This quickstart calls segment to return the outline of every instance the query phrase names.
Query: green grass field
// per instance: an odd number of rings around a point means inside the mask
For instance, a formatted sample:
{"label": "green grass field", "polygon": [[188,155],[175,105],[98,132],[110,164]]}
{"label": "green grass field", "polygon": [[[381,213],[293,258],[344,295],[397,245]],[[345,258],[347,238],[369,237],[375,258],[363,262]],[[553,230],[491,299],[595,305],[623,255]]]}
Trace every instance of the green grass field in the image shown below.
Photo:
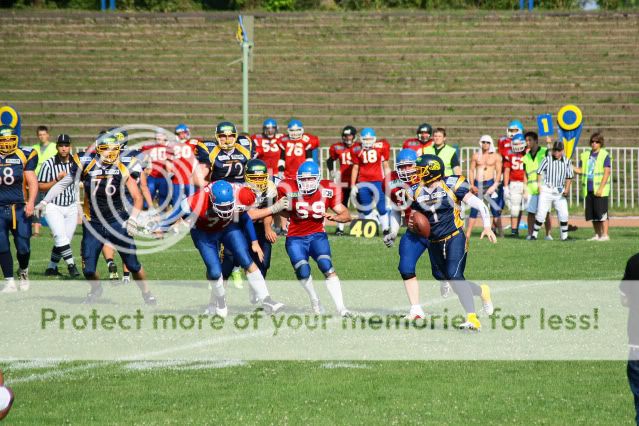
{"label": "green grass field", "polygon": [[[318,424],[460,423],[631,424],[633,413],[623,362],[478,362],[462,361],[360,362],[240,362],[87,362],[70,363],[22,362],[0,363],[18,398],[6,424],[111,423],[167,424],[237,423]],[[573,235],[577,240],[569,243],[502,239],[494,246],[476,238],[472,239],[466,277],[475,280],[516,279],[521,280],[553,279],[616,280],[620,278],[627,258],[636,251],[636,229],[612,229],[610,243],[587,242],[590,230],[580,230]],[[370,241],[344,237],[331,239],[335,266],[343,279],[397,280],[397,249],[387,250],[379,240]],[[204,274],[203,266],[188,237],[169,251],[141,257],[151,279],[199,280]],[[52,240],[45,236],[33,239],[31,277],[42,280]],[[281,242],[276,243],[270,279],[293,279],[292,271]],[[80,298],[85,289],[84,284],[61,280],[57,289],[47,291]],[[284,299],[302,296],[299,287],[289,290],[277,287],[271,291]],[[434,286],[424,285],[422,297],[427,306],[440,295]],[[418,267],[418,275],[429,279],[429,261],[423,258]],[[109,300],[119,301],[124,293],[108,287]],[[171,301],[162,298],[165,288],[157,288],[161,306]],[[245,290],[230,289],[230,297],[244,296]],[[75,238],[74,251],[78,253],[79,238]],[[403,297],[403,288],[397,287],[397,294]]]}

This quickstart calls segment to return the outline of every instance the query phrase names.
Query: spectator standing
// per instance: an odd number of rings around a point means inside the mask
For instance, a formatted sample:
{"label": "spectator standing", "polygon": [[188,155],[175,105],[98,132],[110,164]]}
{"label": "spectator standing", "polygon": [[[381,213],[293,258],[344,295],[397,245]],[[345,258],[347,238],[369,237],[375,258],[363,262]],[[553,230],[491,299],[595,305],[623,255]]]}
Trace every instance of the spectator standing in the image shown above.
{"label": "spectator standing", "polygon": [[[56,145],[50,142],[50,136],[48,128],[43,125],[37,127],[36,133],[38,138],[38,143],[31,148],[36,151],[38,155],[38,163],[34,173],[38,176],[42,165],[49,159],[55,156],[57,153]],[[33,236],[39,236],[41,227],[41,224],[39,220],[34,220],[33,225]],[[36,202],[37,205],[42,199],[44,194],[39,193]]]}
{"label": "spectator standing", "polygon": [[422,150],[422,154],[430,154],[438,156],[443,161],[445,169],[444,174],[445,176],[456,175],[461,175],[461,168],[456,149],[446,144],[446,130],[440,127],[435,130],[433,136],[433,145],[427,147]]}

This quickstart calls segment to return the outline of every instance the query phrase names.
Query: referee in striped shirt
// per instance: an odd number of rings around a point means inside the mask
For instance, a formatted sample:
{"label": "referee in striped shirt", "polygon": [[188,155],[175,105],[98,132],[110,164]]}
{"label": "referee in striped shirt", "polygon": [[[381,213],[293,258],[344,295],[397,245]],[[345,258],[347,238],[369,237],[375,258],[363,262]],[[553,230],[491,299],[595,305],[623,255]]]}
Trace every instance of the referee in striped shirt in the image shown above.
{"label": "referee in striped shirt", "polygon": [[571,184],[574,174],[571,160],[564,156],[564,146],[563,142],[557,141],[553,144],[551,155],[546,156],[542,161],[537,171],[538,175],[538,183],[540,190],[538,202],[538,209],[536,213],[534,228],[532,235],[532,240],[536,240],[540,229],[544,222],[546,217],[552,206],[556,209],[560,224],[561,236],[561,240],[567,240],[568,236],[568,205],[566,197],[569,193]]}
{"label": "referee in striped shirt", "polygon": [[[54,243],[49,264],[45,272],[45,276],[56,276],[61,275],[57,266],[60,259],[65,259],[70,277],[78,277],[80,273],[75,265],[70,244],[74,234],[77,223],[78,212],[77,203],[77,190],[76,185],[71,185],[46,206],[45,217],[54,237]],[[40,192],[46,192],[56,183],[69,173],[71,165],[71,139],[69,135],[62,134],[58,136],[56,146],[57,154],[43,164],[38,174],[39,188]]]}

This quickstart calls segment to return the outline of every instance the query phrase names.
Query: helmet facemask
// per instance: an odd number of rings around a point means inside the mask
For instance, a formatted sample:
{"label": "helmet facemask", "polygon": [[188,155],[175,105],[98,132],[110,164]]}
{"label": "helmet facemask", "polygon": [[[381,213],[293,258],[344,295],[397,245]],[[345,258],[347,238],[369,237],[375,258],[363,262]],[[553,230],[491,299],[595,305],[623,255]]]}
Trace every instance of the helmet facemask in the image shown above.
{"label": "helmet facemask", "polygon": [[511,148],[512,152],[517,153],[519,153],[525,151],[527,145],[525,140],[523,139],[516,139],[512,141]]}
{"label": "helmet facemask", "polygon": [[376,137],[361,137],[360,135],[360,140],[363,148],[366,149],[371,149],[374,145],[376,142]]}
{"label": "helmet facemask", "polygon": [[118,160],[120,153],[121,149],[121,145],[116,142],[108,142],[98,142],[96,149],[96,151],[100,158],[100,161],[104,164],[114,164]]}
{"label": "helmet facemask", "polygon": [[297,176],[297,181],[299,192],[304,195],[310,195],[316,192],[319,187],[320,177],[318,174],[306,173]]}
{"label": "helmet facemask", "polygon": [[301,139],[304,133],[304,129],[301,127],[296,126],[288,128],[288,134],[290,139],[293,140],[297,140]]}
{"label": "helmet facemask", "polygon": [[269,138],[274,138],[277,132],[277,127],[275,126],[269,125],[263,127],[263,135]]}
{"label": "helmet facemask", "polygon": [[507,129],[507,135],[511,140],[515,135],[523,133],[522,132],[522,130],[517,127],[512,127]]}
{"label": "helmet facemask", "polygon": [[212,194],[211,195],[212,209],[219,218],[226,220],[231,219],[234,213],[235,209],[235,200],[227,202],[220,203],[216,203]]}
{"label": "helmet facemask", "polygon": [[404,162],[402,163],[398,163],[396,167],[396,171],[398,176],[403,182],[408,183],[415,183],[419,181],[417,168],[415,162]]}
{"label": "helmet facemask", "polygon": [[259,194],[266,192],[268,185],[268,177],[269,177],[267,173],[256,173],[245,173],[245,180],[250,189]]}
{"label": "helmet facemask", "polygon": [[226,132],[216,134],[216,139],[219,145],[222,150],[228,151],[233,149],[237,140],[238,134],[230,131],[224,131]]}
{"label": "helmet facemask", "polygon": [[0,138],[0,155],[6,156],[13,154],[17,150],[18,146],[18,135],[5,135],[7,136],[2,135]]}

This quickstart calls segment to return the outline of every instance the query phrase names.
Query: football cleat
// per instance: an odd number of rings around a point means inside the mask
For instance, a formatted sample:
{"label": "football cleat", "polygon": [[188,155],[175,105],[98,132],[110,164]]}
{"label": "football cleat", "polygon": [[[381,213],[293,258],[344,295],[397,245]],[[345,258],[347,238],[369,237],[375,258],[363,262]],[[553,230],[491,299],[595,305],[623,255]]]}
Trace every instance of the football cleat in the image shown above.
{"label": "football cleat", "polygon": [[130,274],[123,274],[122,280],[122,284],[130,284],[131,282],[131,278]]}
{"label": "football cleat", "polygon": [[311,303],[311,307],[314,314],[319,315],[323,314],[326,312],[325,311],[319,300],[319,299],[315,300],[312,300]]}
{"label": "football cleat", "polygon": [[225,296],[221,296],[223,297],[216,297],[215,315],[225,318],[228,316],[228,309]]}
{"label": "football cleat", "polygon": [[11,280],[5,280],[5,285],[1,292],[0,293],[14,293],[18,291],[15,282],[13,278],[9,279]]}
{"label": "football cleat", "polygon": [[344,309],[339,313],[341,318],[352,319],[356,317],[356,315],[346,309]]}
{"label": "football cleat", "polygon": [[425,316],[418,313],[409,313],[402,318],[405,320],[410,320],[423,319],[424,317]]}
{"label": "football cleat", "polygon": [[150,291],[142,294],[144,301],[145,304],[148,305],[153,306],[157,305],[157,300],[153,294]]}
{"label": "football cleat", "polygon": [[440,283],[440,293],[443,298],[447,298],[451,295],[452,291],[452,287],[448,281],[443,281],[441,282]]}
{"label": "football cleat", "polygon": [[88,293],[85,299],[82,303],[85,304],[92,304],[96,303],[98,299],[102,296],[103,292],[103,288],[100,284],[99,286]]}
{"label": "football cleat", "polygon": [[490,289],[487,284],[480,285],[481,291],[481,298],[483,306],[483,311],[488,315],[492,315],[494,312],[494,307],[491,298]]}
{"label": "football cleat", "polygon": [[28,275],[28,269],[19,269],[19,289],[22,291],[28,291],[30,287],[30,283]]}
{"label": "football cleat", "polygon": [[480,331],[481,327],[481,325],[478,320],[474,320],[476,321],[467,321],[463,323],[459,326],[459,330],[466,331]]}
{"label": "football cleat", "polygon": [[545,240],[548,241],[553,241],[553,237],[550,235],[546,235]]}
{"label": "football cleat", "polygon": [[607,235],[603,236],[601,236],[598,241],[602,242],[609,241],[610,241],[610,237]]}
{"label": "football cleat", "polygon": [[285,305],[282,303],[274,301],[270,296],[268,296],[263,300],[262,304],[262,308],[263,307],[267,314],[275,314],[279,312],[283,309]]}
{"label": "football cleat", "polygon": [[345,235],[344,231],[339,229],[337,229],[335,233],[335,236],[341,236]]}
{"label": "football cleat", "polygon": [[115,262],[111,262],[108,264],[109,280],[119,280],[119,275],[117,271],[117,266]]}
{"label": "football cleat", "polygon": [[80,276],[80,273],[77,268],[75,264],[70,264],[68,267],[68,272],[71,277],[76,278]]}
{"label": "football cleat", "polygon": [[58,269],[57,267],[53,268],[47,268],[45,271],[45,276],[60,276],[61,274]]}
{"label": "football cleat", "polygon": [[230,280],[233,286],[238,289],[242,289],[243,287],[243,282],[242,273],[240,269],[236,270],[231,273]]}

